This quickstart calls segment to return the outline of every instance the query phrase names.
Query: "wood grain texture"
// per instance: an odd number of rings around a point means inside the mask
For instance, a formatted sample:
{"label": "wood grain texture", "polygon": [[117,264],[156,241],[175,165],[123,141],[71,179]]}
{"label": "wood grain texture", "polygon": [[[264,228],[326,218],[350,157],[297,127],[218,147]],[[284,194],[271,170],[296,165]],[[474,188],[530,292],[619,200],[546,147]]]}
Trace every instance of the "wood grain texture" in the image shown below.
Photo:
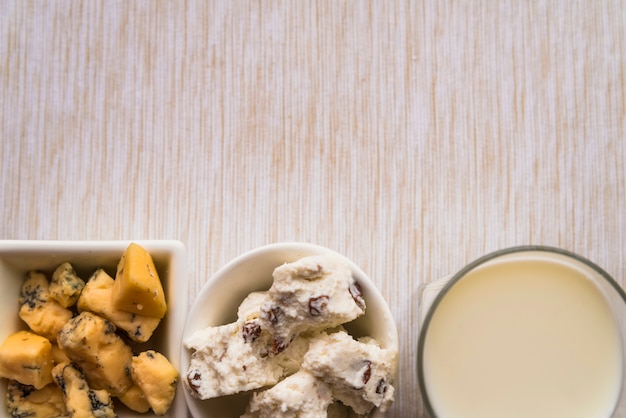
{"label": "wood grain texture", "polygon": [[388,300],[401,332],[401,365],[396,403],[389,417],[416,416],[417,291],[421,284],[451,273],[486,252],[517,244],[542,244],[563,247],[593,259],[625,285],[626,263],[626,10],[622,1],[394,1],[214,2],[16,1],[0,2],[0,239],[180,239],[188,246],[191,301],[211,273],[239,253],[269,242],[291,240],[308,241],[331,247],[353,259],[371,276]]}

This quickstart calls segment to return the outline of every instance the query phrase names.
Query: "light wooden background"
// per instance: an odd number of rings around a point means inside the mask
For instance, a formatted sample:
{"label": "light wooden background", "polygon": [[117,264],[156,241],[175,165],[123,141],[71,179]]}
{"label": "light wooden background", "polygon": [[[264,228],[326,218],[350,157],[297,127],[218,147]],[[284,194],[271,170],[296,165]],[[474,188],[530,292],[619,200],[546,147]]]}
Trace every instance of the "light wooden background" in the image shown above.
{"label": "light wooden background", "polygon": [[401,334],[401,364],[396,403],[390,417],[415,417],[419,398],[416,393],[417,295],[419,285],[448,274],[486,252],[518,244],[546,244],[575,251],[599,263],[623,285],[626,268],[626,5],[623,1],[345,1],[14,1],[0,1],[0,239],[179,239],[188,246],[191,301],[212,272],[237,255],[262,244],[288,240],[308,241],[330,247],[353,259],[372,277],[390,304]]}

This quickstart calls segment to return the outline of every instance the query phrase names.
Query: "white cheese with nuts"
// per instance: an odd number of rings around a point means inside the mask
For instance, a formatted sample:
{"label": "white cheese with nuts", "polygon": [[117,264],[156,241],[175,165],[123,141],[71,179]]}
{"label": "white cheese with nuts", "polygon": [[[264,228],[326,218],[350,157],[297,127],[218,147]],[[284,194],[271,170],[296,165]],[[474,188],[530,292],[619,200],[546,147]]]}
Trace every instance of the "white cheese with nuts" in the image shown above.
{"label": "white cheese with nuts", "polygon": [[357,414],[367,414],[376,406],[384,413],[394,400],[394,389],[390,380],[397,360],[395,351],[383,349],[371,339],[357,341],[345,332],[341,331],[318,337],[310,342],[308,351],[304,357],[302,368],[328,383],[333,393],[334,398],[351,407]]}
{"label": "white cheese with nuts", "polygon": [[273,273],[273,283],[268,292],[269,300],[262,306],[261,315],[274,336],[275,344],[287,345],[293,337],[304,331],[328,329],[349,322],[365,313],[365,304],[358,284],[353,277],[351,269],[336,257],[327,255],[305,257],[293,263],[285,264],[276,268]]}
{"label": "white cheese with nuts", "polygon": [[281,381],[271,388],[260,392],[254,393],[245,414],[240,418],[273,418],[277,417],[288,418],[326,418],[329,405],[333,402],[331,390],[326,383],[305,371],[300,371]]}
{"label": "white cheese with nuts", "polygon": [[217,327],[211,327],[198,332],[185,341],[185,346],[194,351],[184,384],[192,395],[201,399],[208,399],[254,389],[262,388],[276,383],[283,377],[296,369],[293,363],[299,364],[308,346],[308,341],[300,337],[295,339],[287,349],[278,354],[273,354],[266,349],[266,344],[259,343],[260,330],[258,336],[255,330],[246,330],[244,320]]}
{"label": "white cheese with nuts", "polygon": [[230,324],[203,329],[191,335],[183,344],[192,351],[188,372],[184,379],[185,386],[194,397],[205,399],[252,390],[261,390],[254,394],[243,418],[284,417],[354,417],[368,414],[375,406],[385,411],[393,400],[394,389],[391,382],[397,359],[395,350],[384,350],[371,340],[356,341],[343,330],[342,325],[364,314],[366,306],[358,282],[354,279],[351,269],[339,258],[329,255],[309,256],[278,267],[273,271],[273,283],[268,291],[251,293],[239,306],[237,321]]}

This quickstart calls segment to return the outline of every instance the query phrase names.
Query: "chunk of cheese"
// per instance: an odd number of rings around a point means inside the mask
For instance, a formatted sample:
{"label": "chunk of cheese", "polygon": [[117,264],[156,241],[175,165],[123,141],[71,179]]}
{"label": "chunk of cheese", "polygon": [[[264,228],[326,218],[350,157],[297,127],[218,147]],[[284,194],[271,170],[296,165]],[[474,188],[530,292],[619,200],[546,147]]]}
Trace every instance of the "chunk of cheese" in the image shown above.
{"label": "chunk of cheese", "polygon": [[143,392],[150,406],[156,415],[164,415],[170,407],[175,395],[179,375],[177,371],[164,355],[151,350],[140,353],[132,359],[132,378],[135,383]]}
{"label": "chunk of cheese", "polygon": [[78,312],[89,311],[101,316],[115,324],[118,329],[124,330],[133,341],[140,342],[147,342],[162,319],[139,315],[115,308],[111,303],[114,284],[114,279],[109,276],[104,270],[98,269],[88,281],[81,294],[77,304]]}
{"label": "chunk of cheese", "polygon": [[271,388],[253,393],[245,414],[239,418],[269,418],[282,417],[286,418],[307,417],[327,417],[327,409],[333,400],[331,391],[327,384],[306,371],[301,370],[287,377]]}
{"label": "chunk of cheese", "polygon": [[70,263],[65,262],[58,266],[53,273],[49,289],[51,298],[55,300],[62,306],[66,308],[74,305],[77,301],[85,284],[85,282],[79,277],[77,275],[73,267]]}
{"label": "chunk of cheese", "polygon": [[52,346],[49,340],[43,337],[27,331],[19,331],[8,336],[0,346],[0,377],[12,379],[26,385],[30,385],[39,390],[51,382],[51,377],[50,373],[53,366],[52,351]]}
{"label": "chunk of cheese", "polygon": [[60,363],[53,368],[52,373],[55,382],[62,390],[67,411],[71,418],[116,418],[116,416],[110,394],[105,390],[94,390],[88,384],[82,372],[70,363]]}
{"label": "chunk of cheese", "polygon": [[150,410],[150,405],[147,400],[142,390],[134,383],[126,392],[117,398],[130,409],[137,412],[144,413]]}
{"label": "chunk of cheese", "polygon": [[52,341],[56,341],[57,333],[72,316],[72,312],[62,306],[55,300],[50,297],[48,280],[44,274],[39,272],[31,271],[27,275],[22,285],[19,300],[20,307],[19,314],[20,318],[29,326],[32,331],[47,338]]}
{"label": "chunk of cheese", "polygon": [[162,318],[167,310],[164,292],[155,266],[151,256],[144,248],[135,243],[131,243],[126,250],[118,264],[112,296],[113,306],[118,309],[137,314],[151,317]]}
{"label": "chunk of cheese", "polygon": [[62,391],[53,382],[40,389],[36,389],[31,386],[25,385],[10,379],[7,385],[6,402],[7,410],[10,417],[65,417],[67,413]]}
{"label": "chunk of cheese", "polygon": [[83,312],[68,321],[59,333],[58,340],[59,345],[70,360],[76,363],[83,371],[90,386],[95,389],[106,389],[114,396],[118,396],[126,392],[131,385],[130,370],[132,359],[132,350],[115,332],[116,328],[114,324],[90,312]]}
{"label": "chunk of cheese", "polygon": [[357,340],[343,330],[328,334],[324,334],[310,342],[308,350],[304,357],[302,364],[302,369],[325,381],[331,389],[335,399],[350,407],[358,414],[367,415],[376,407],[382,412],[386,411],[394,400],[395,389],[392,384],[393,376],[393,369],[397,363],[397,353],[393,350],[380,347],[375,340],[367,337]]}

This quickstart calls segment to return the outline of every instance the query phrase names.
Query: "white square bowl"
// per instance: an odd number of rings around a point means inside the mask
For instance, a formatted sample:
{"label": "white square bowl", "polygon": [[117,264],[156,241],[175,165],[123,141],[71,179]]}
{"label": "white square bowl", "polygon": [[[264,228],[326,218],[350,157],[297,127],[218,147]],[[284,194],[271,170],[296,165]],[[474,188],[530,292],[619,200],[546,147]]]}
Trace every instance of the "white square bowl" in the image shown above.
{"label": "white square bowl", "polygon": [[[188,307],[187,300],[188,288],[186,250],[181,242],[172,240],[138,241],[56,241],[0,240],[0,330],[0,342],[13,332],[27,328],[18,315],[18,299],[22,282],[27,272],[31,270],[39,270],[50,275],[57,266],[64,262],[68,262],[72,264],[81,278],[86,281],[97,268],[103,268],[110,276],[115,277],[116,266],[124,251],[131,242],[135,242],[142,246],[151,254],[163,285],[168,307],[168,311],[148,343],[133,345],[133,351],[153,349],[165,355],[176,369],[180,371],[180,344]],[[179,381],[176,397],[170,409],[165,417],[186,417],[187,411],[182,386]],[[120,418],[157,416],[151,413],[140,414],[129,410],[116,401],[116,412]],[[4,400],[6,392],[6,379],[2,379],[0,387],[0,399]],[[10,417],[3,403],[0,409],[0,417]]]}

